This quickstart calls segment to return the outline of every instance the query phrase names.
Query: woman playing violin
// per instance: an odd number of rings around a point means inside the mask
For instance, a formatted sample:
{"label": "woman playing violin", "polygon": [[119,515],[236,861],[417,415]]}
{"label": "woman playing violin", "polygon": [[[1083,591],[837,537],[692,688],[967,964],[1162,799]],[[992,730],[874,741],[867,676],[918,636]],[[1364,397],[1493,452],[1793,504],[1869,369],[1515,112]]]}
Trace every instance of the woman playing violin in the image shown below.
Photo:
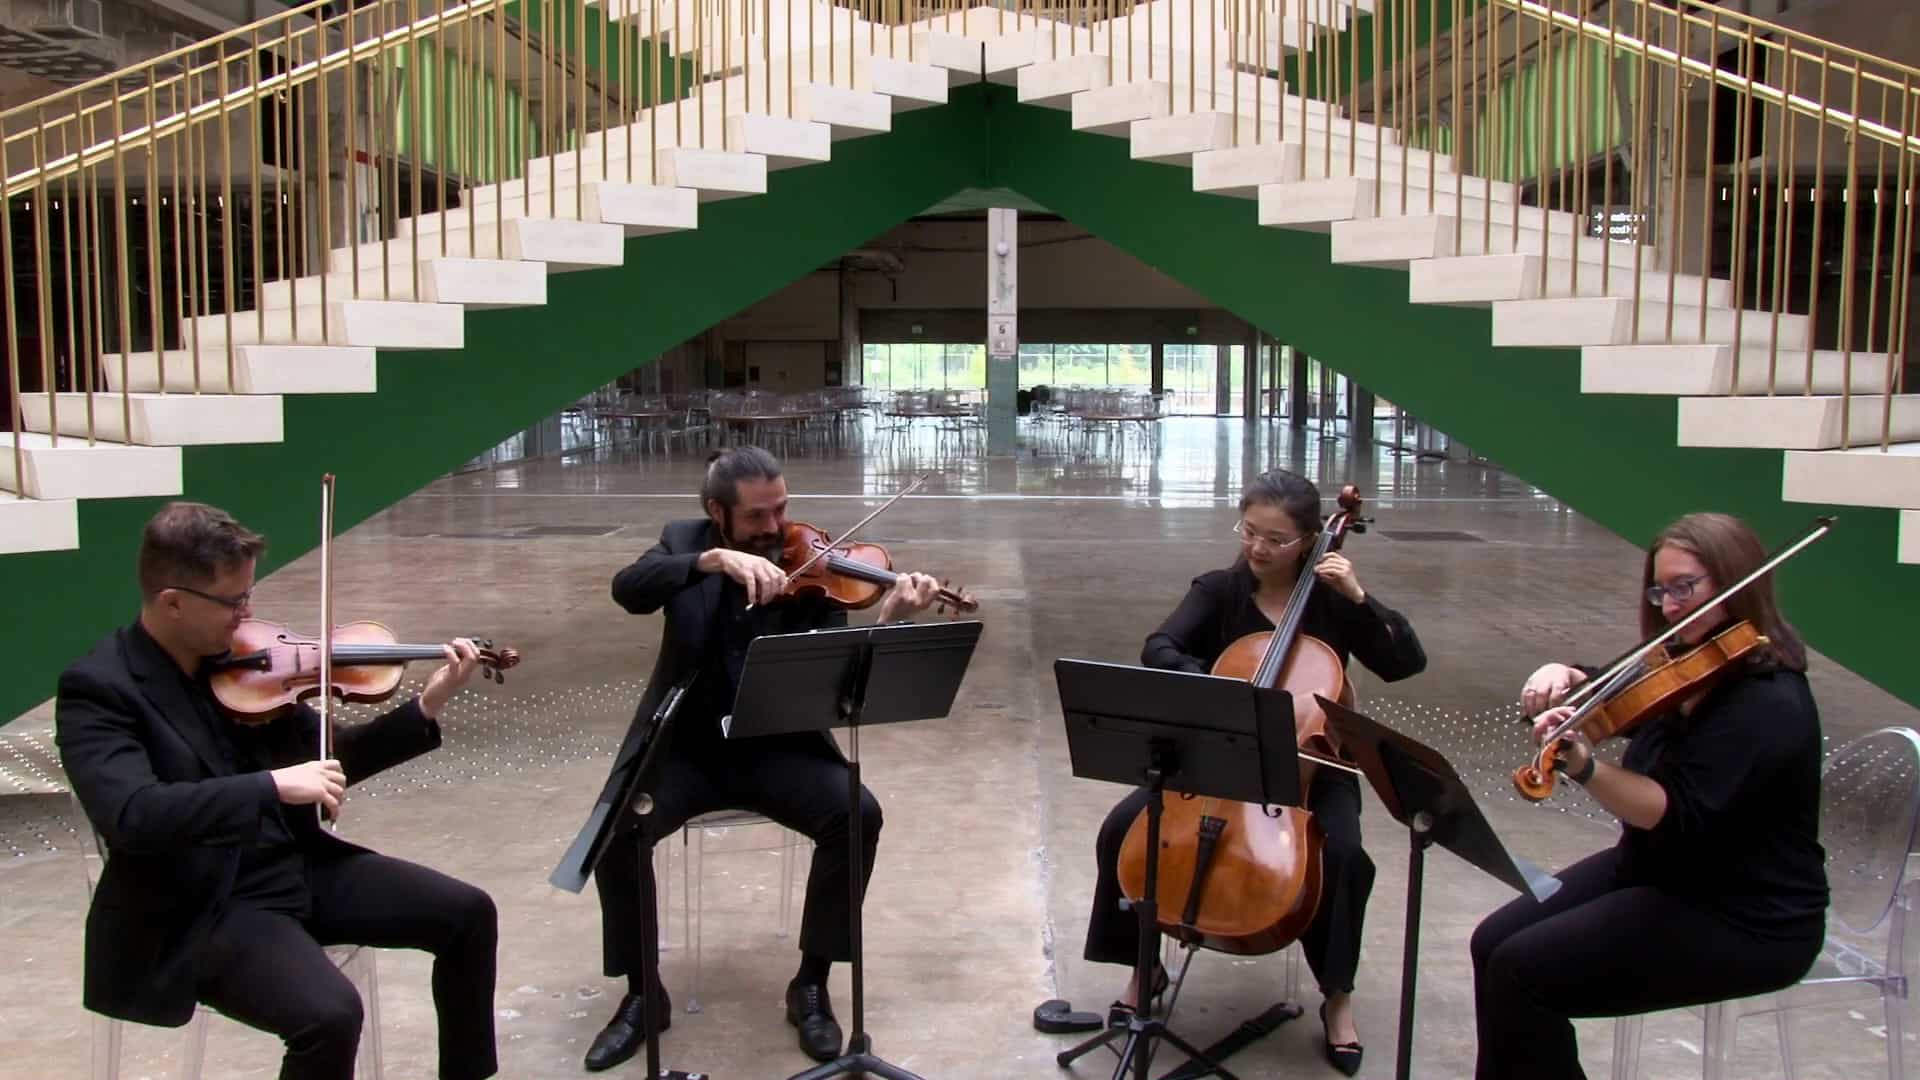
{"label": "woman playing violin", "polygon": [[[1239,501],[1239,555],[1232,566],[1196,577],[1178,607],[1145,643],[1141,662],[1150,667],[1205,673],[1226,648],[1245,634],[1275,629],[1303,572],[1318,578],[1303,618],[1302,631],[1331,645],[1344,665],[1350,653],[1384,680],[1400,680],[1424,670],[1426,657],[1408,621],[1367,592],[1346,556],[1331,551],[1313,568],[1304,564],[1322,524],[1320,492],[1309,480],[1281,469],[1254,478]],[[1350,771],[1318,767],[1305,801],[1324,832],[1322,904],[1301,941],[1326,1001],[1322,1011],[1328,1061],[1348,1076],[1358,1071],[1362,1055],[1350,1004],[1374,865],[1361,846],[1359,782]],[[1126,833],[1148,801],[1144,789],[1125,798],[1105,819],[1097,843],[1099,872],[1084,957],[1092,962],[1133,964],[1138,948],[1139,923],[1132,911],[1119,908],[1120,889],[1116,866]],[[1138,998],[1131,984],[1114,1009],[1132,1010]],[[1154,996],[1165,988],[1165,971],[1157,973]]]}
{"label": "woman playing violin", "polygon": [[[1677,647],[1695,646],[1743,619],[1768,639],[1718,682],[1636,727],[1619,768],[1597,759],[1583,737],[1568,735],[1557,766],[1623,824],[1620,841],[1559,873],[1563,887],[1544,903],[1523,896],[1487,917],[1472,937],[1479,1053],[1477,1080],[1582,1078],[1571,1017],[1614,1017],[1724,1000],[1777,990],[1802,977],[1822,947],[1827,886],[1817,829],[1822,733],[1805,674],[1805,648],[1776,605],[1770,575],[1761,577],[1678,634]],[[1721,513],[1684,516],[1658,535],[1645,560],[1640,626],[1648,637],[1681,620],[1766,562],[1761,541],[1743,521]],[[1572,714],[1560,701],[1596,670],[1549,662],[1527,679],[1520,698],[1541,735]]]}

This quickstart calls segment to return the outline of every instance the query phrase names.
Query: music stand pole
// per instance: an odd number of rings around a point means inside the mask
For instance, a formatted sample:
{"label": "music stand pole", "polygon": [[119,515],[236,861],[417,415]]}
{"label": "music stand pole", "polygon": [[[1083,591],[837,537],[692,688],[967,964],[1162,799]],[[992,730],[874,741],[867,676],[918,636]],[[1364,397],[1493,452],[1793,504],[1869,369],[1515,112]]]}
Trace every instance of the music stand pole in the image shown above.
{"label": "music stand pole", "polygon": [[947,715],[982,628],[976,623],[887,625],[764,636],[751,642],[732,714],[722,725],[728,739],[813,730],[830,740],[830,727],[849,729],[848,781],[849,905],[849,944],[852,990],[851,1030],[845,1052],[835,1060],[794,1075],[790,1080],[819,1080],[842,1075],[864,1075],[890,1080],[922,1080],[916,1074],[878,1058],[864,1024],[863,910],[865,870],[859,735],[863,723],[903,722]]}
{"label": "music stand pole", "polygon": [[1408,827],[1410,847],[1405,921],[1401,997],[1399,1009],[1396,1072],[1396,1080],[1408,1080],[1410,1070],[1421,916],[1425,851],[1433,841],[1432,814],[1424,810],[1414,813]]}

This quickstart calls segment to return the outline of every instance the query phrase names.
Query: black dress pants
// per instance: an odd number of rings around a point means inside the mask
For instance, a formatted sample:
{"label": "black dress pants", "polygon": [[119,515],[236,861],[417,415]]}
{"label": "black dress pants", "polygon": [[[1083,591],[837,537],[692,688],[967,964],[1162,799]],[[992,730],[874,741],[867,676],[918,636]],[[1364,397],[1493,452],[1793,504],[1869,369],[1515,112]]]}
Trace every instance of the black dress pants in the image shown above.
{"label": "black dress pants", "polygon": [[[807,884],[799,943],[802,952],[837,961],[851,960],[849,819],[848,810],[849,767],[819,735],[795,734],[745,740],[675,745],[663,767],[648,825],[655,842],[672,835],[694,816],[723,809],[742,809],[763,815],[810,838],[815,844]],[[604,972],[611,977],[640,971],[643,942],[639,874],[653,872],[651,859],[643,854],[637,841],[639,817],[626,810],[594,872],[602,912]],[[861,870],[862,896],[873,869],[882,819],[878,802],[864,786],[861,793],[863,857]]]}
{"label": "black dress pants", "polygon": [[1563,887],[1543,903],[1523,895],[1482,920],[1471,938],[1478,1036],[1477,1080],[1583,1080],[1571,1018],[1618,1017],[1734,999],[1782,989],[1804,976],[1819,952],[1823,932],[1816,926],[1799,938],[1761,937],[1656,887],[1622,883],[1617,877],[1618,851],[1610,849],[1585,858],[1558,875]]}
{"label": "black dress pants", "polygon": [[[1306,801],[1325,835],[1322,894],[1318,913],[1301,937],[1302,948],[1323,995],[1352,991],[1357,969],[1366,908],[1375,877],[1375,866],[1361,845],[1359,780],[1353,774],[1329,768],[1318,768]],[[1121,910],[1117,863],[1128,829],[1148,804],[1150,794],[1143,788],[1124,798],[1107,816],[1096,843],[1098,873],[1084,956],[1088,961],[1131,965],[1137,961],[1139,922],[1133,910]]]}
{"label": "black dress pants", "polygon": [[438,1023],[439,1076],[445,1080],[480,1080],[497,1072],[494,1020],[497,913],[487,893],[439,872],[368,851],[310,857],[311,913],[307,918],[236,904],[212,929],[201,963],[200,1002],[229,1017],[281,1037],[287,1047],[279,1076],[284,1080],[352,1080],[364,1009],[353,985],[324,952],[323,946],[348,944],[428,950],[434,957],[431,982]]}

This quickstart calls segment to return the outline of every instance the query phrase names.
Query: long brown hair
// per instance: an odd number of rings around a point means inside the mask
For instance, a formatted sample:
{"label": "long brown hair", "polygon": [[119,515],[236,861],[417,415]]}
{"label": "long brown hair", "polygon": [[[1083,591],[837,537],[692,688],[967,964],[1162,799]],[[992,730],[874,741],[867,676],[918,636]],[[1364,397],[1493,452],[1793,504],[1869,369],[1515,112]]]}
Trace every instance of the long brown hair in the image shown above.
{"label": "long brown hair", "polygon": [[[1768,555],[1758,535],[1742,519],[1723,513],[1704,512],[1686,515],[1665,528],[1650,545],[1645,561],[1639,610],[1642,635],[1651,638],[1667,626],[1659,609],[1644,602],[1644,589],[1654,584],[1655,557],[1662,548],[1672,546],[1690,553],[1703,564],[1717,589],[1724,590],[1763,565]],[[1754,652],[1754,664],[1803,672],[1806,668],[1806,649],[1799,635],[1780,613],[1770,572],[1722,604],[1730,619],[1750,621],[1771,643]]]}

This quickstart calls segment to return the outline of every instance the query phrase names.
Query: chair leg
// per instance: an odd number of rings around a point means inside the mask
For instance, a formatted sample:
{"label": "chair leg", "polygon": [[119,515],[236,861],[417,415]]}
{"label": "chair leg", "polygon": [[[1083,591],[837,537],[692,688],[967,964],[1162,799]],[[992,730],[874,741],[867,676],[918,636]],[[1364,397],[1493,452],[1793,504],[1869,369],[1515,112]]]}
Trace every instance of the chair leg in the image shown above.
{"label": "chair leg", "polygon": [[1613,1038],[1612,1080],[1636,1080],[1638,1073],[1638,1062],[1644,1019],[1643,1015],[1622,1016],[1616,1020]]}
{"label": "chair leg", "polygon": [[1785,1007],[1786,1001],[1777,1003],[1781,1006],[1775,1013],[1776,1028],[1783,1074],[1785,1080],[1796,1080],[1796,1071],[1792,1032],[1792,1015],[1789,1009]]}
{"label": "chair leg", "polygon": [[369,947],[360,947],[355,953],[351,963],[357,970],[357,978],[363,1002],[364,1021],[357,1063],[357,1080],[384,1080],[384,1066],[382,1046],[377,965],[377,952]]}
{"label": "chair leg", "polygon": [[1893,995],[1883,988],[1882,996],[1887,1042],[1889,1080],[1904,1080],[1904,1008],[1906,1004],[1906,997]]}
{"label": "chair leg", "polygon": [[792,902],[792,885],[796,875],[796,860],[801,834],[783,828],[785,834],[782,846],[782,872],[780,888],[780,919],[777,937],[784,939],[790,935]]}
{"label": "chair leg", "polygon": [[122,1038],[124,1027],[121,1021],[96,1013],[93,1017],[93,1032],[91,1052],[93,1080],[118,1080]]}
{"label": "chair leg", "polygon": [[1703,1080],[1731,1080],[1730,1065],[1734,1055],[1737,1015],[1723,1001],[1706,1006],[1703,1027]]}
{"label": "chair leg", "polygon": [[183,1053],[181,1080],[201,1080],[204,1065],[207,1035],[207,1010],[200,1006],[195,1012],[187,1027],[187,1043]]}
{"label": "chair leg", "polygon": [[[693,858],[683,865],[683,889],[689,876],[693,881],[693,896],[687,903],[692,920],[691,943],[693,955],[693,967],[689,997],[685,1010],[688,1014],[703,1011],[699,1001],[703,956],[704,887],[704,848],[705,830],[695,828],[692,848]],[[696,859],[701,864],[697,871],[689,864]]]}

